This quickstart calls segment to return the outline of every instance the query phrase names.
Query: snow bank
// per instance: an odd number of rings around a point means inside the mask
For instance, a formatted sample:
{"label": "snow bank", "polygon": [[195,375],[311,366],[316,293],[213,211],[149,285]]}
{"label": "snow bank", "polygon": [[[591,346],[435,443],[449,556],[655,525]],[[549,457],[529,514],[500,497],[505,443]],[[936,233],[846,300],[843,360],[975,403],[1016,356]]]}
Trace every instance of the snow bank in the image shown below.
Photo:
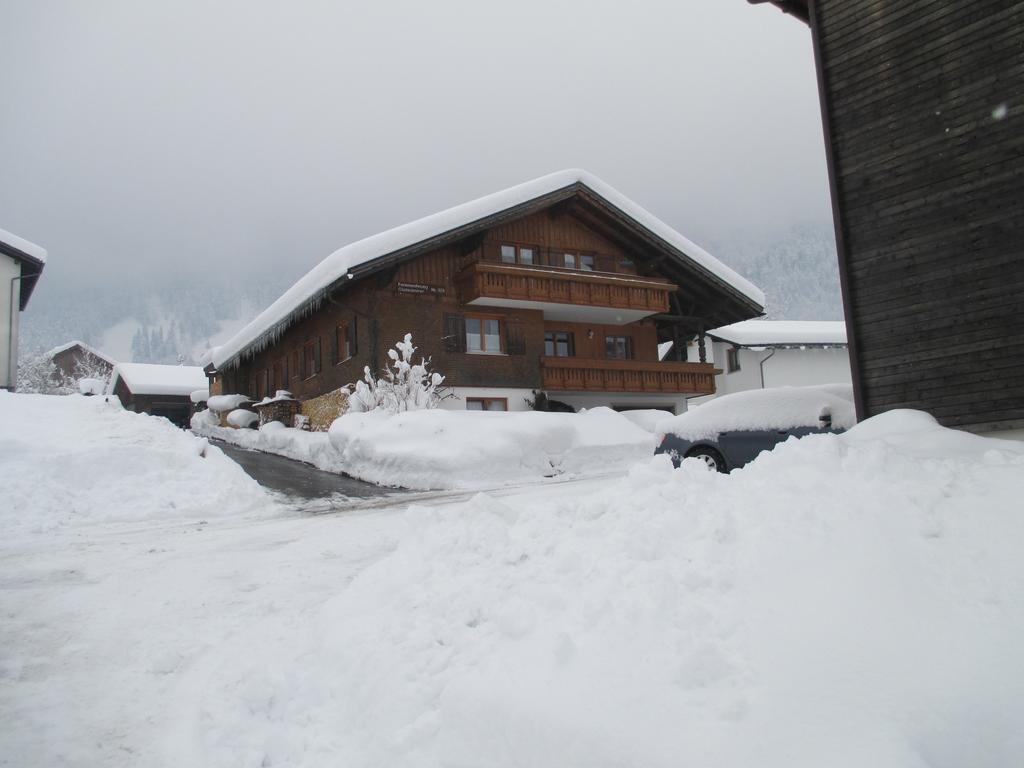
{"label": "snow bank", "polygon": [[380,412],[346,414],[334,422],[329,431],[330,439],[347,473],[380,484],[420,489],[468,488],[541,478],[561,473],[591,473],[621,468],[650,455],[654,447],[653,437],[610,409],[598,408],[577,414],[526,412],[467,412],[439,410],[422,410],[390,415]]}
{"label": "snow bank", "polygon": [[629,478],[590,496],[501,501],[481,494],[464,505],[410,509],[398,547],[323,604],[318,616],[253,643],[210,667],[201,682],[205,696],[192,724],[203,752],[191,755],[191,764],[233,764],[244,754],[252,764],[315,766],[336,758],[350,766],[662,766],[890,768],[935,765],[993,768],[1019,764],[1024,753],[1023,689],[1024,567],[1018,552],[1024,536],[1024,456],[1020,445],[946,431],[917,416],[897,413],[871,420],[845,435],[820,435],[786,443],[733,475],[713,473],[691,460],[675,471],[663,455],[634,468]]}
{"label": "snow bank", "polygon": [[208,386],[203,388],[194,390],[190,394],[190,400],[193,404],[197,404],[205,402],[209,399],[209,390]]}
{"label": "snow bank", "polygon": [[259,420],[258,414],[252,411],[240,408],[232,411],[226,417],[227,422],[233,427],[241,429],[248,428]]}
{"label": "snow bank", "polygon": [[653,453],[655,436],[609,408],[597,408],[577,414],[525,412],[464,412],[433,409],[389,415],[382,411],[348,414],[334,421],[328,433],[309,432],[279,425],[252,430],[222,428],[195,418],[191,427],[199,434],[251,449],[275,453],[312,464],[326,471],[342,472],[373,483],[415,489],[472,489],[517,482],[530,482],[561,474],[584,475],[624,469],[635,462],[645,460]]}
{"label": "snow bank", "polygon": [[251,399],[244,395],[238,394],[231,394],[227,395],[219,395],[210,397],[207,401],[208,408],[213,411],[219,413],[228,412],[238,408],[245,403],[252,403]]}
{"label": "snow bank", "polygon": [[80,394],[85,395],[102,395],[106,387],[106,381],[101,379],[91,378],[83,378],[78,380],[78,389]]}
{"label": "snow bank", "polygon": [[831,413],[833,428],[849,429],[856,421],[851,385],[833,384],[819,386],[797,387],[780,387],[740,392],[712,399],[682,414],[663,420],[657,424],[657,431],[662,434],[674,434],[686,440],[714,439],[719,432],[740,430],[747,431],[787,429],[799,426],[817,426],[822,412],[826,409]]}
{"label": "snow bank", "polygon": [[178,429],[167,420],[124,411],[114,398],[72,396],[58,397],[0,392],[0,467],[0,519],[6,532],[44,530],[68,524],[163,519],[190,522],[214,516],[249,515],[269,504],[264,492],[233,462],[206,441]]}

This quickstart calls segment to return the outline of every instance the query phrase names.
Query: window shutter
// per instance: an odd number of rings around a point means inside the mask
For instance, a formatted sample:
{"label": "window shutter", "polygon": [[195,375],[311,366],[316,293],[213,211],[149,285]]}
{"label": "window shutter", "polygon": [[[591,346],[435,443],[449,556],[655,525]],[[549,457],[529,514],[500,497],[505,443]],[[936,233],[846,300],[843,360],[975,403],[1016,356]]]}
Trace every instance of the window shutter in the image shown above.
{"label": "window shutter", "polygon": [[463,316],[454,314],[444,314],[444,349],[448,352],[466,352],[466,340],[465,319]]}
{"label": "window shutter", "polygon": [[320,373],[322,366],[322,337],[318,336],[314,348],[314,373]]}
{"label": "window shutter", "polygon": [[512,321],[507,324],[507,353],[511,355],[524,355],[526,352],[526,343],[522,325],[519,321]]}
{"label": "window shutter", "polygon": [[354,358],[358,353],[358,334],[357,317],[353,314],[349,327],[349,336],[348,340],[349,344],[349,354]]}
{"label": "window shutter", "polygon": [[340,326],[336,326],[334,330],[334,339],[331,352],[331,364],[336,365],[340,359],[339,351],[340,337]]}

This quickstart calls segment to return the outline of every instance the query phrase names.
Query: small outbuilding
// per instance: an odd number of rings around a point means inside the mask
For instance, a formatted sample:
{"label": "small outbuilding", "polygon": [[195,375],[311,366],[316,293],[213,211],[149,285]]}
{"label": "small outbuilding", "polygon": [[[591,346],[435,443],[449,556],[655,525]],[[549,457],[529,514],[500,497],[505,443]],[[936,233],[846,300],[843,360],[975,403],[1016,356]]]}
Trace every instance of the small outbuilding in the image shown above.
{"label": "small outbuilding", "polygon": [[46,353],[63,376],[73,379],[78,379],[84,376],[91,378],[107,378],[116,364],[114,360],[99,350],[79,340],[73,340],[52,349]]}
{"label": "small outbuilding", "polygon": [[841,321],[748,320],[717,328],[706,333],[712,341],[712,359],[721,372],[716,375],[716,389],[718,394],[781,386],[805,386],[836,383],[851,383],[851,371],[847,346],[846,325]]}
{"label": "small outbuilding", "polygon": [[124,407],[129,410],[167,418],[178,426],[187,427],[193,405],[192,396],[195,391],[207,389],[207,378],[202,368],[197,366],[181,366],[135,363],[118,363],[114,367],[108,392],[118,397]]}

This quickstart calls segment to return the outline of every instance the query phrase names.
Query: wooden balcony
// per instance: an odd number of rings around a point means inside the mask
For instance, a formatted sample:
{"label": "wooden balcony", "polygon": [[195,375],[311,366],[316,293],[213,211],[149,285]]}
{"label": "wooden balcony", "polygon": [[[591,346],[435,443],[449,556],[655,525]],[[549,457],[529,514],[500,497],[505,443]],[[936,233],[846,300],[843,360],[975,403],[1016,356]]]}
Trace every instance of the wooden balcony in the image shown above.
{"label": "wooden balcony", "polygon": [[564,357],[541,357],[541,364],[543,388],[547,390],[557,390],[608,392],[653,392],[695,395],[713,394],[715,390],[715,375],[722,371],[707,363],[671,362],[641,362],[630,360],[607,360]]}
{"label": "wooden balcony", "polygon": [[468,266],[455,277],[463,303],[499,306],[535,306],[555,304],[603,308],[618,311],[629,317],[628,322],[651,314],[669,311],[669,296],[677,287],[664,279],[602,272],[592,272],[561,268],[478,261]]}

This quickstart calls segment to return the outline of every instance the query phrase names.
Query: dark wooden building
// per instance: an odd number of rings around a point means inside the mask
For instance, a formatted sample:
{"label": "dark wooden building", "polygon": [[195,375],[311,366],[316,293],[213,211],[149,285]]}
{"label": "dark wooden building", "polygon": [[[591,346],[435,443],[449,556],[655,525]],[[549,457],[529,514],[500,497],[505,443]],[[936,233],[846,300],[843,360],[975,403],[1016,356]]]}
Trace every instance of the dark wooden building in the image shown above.
{"label": "dark wooden building", "polygon": [[116,362],[100,351],[83,342],[75,340],[61,345],[46,353],[52,360],[60,373],[64,376],[70,378],[77,378],[84,372],[102,373],[104,378],[109,376]]}
{"label": "dark wooden building", "polygon": [[119,363],[114,366],[109,391],[118,398],[126,410],[165,417],[178,426],[187,427],[194,406],[190,397],[193,392],[207,389],[208,381],[204,371],[201,367],[132,363]]}
{"label": "dark wooden building", "polygon": [[1024,2],[1007,0],[959,2],[860,0],[773,0],[775,5],[808,23],[814,46],[853,376],[859,416],[865,417],[897,407],[927,410],[945,425],[983,432],[1024,429]]}
{"label": "dark wooden building", "polygon": [[[430,357],[456,395],[446,406],[475,409],[524,409],[536,391],[574,406],[659,407],[682,411],[687,397],[714,392],[714,367],[703,359],[703,346],[695,345],[688,360],[686,342],[712,327],[762,314],[764,298],[757,288],[600,180],[584,172],[566,171],[529,182],[346,246],[323,261],[237,335],[213,352],[213,390],[248,395],[256,401],[285,388],[304,401],[359,380],[364,366],[381,370],[389,347],[409,332],[422,355]],[[675,360],[659,361],[657,343],[671,338],[682,352]]]}

